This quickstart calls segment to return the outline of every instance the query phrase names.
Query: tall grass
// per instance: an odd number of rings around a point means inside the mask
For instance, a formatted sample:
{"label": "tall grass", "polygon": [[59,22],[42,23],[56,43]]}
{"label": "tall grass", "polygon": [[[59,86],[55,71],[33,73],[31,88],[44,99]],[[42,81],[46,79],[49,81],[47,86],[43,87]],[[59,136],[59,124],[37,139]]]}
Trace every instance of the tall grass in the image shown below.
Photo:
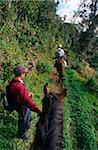
{"label": "tall grass", "polygon": [[[97,150],[96,138],[95,131],[95,125],[93,111],[93,102],[96,101],[96,97],[95,97],[88,92],[85,87],[85,82],[87,81],[83,78],[79,77],[79,75],[73,70],[70,69],[66,70],[64,74],[65,80],[64,79],[63,84],[64,88],[65,86],[67,87],[67,91],[68,93],[67,97],[69,101],[68,103],[69,103],[71,109],[70,110],[70,116],[72,120],[72,122],[69,127],[72,131],[73,143],[73,149],[78,150]],[[67,112],[66,116],[68,114]],[[66,120],[65,123],[66,125]]]}

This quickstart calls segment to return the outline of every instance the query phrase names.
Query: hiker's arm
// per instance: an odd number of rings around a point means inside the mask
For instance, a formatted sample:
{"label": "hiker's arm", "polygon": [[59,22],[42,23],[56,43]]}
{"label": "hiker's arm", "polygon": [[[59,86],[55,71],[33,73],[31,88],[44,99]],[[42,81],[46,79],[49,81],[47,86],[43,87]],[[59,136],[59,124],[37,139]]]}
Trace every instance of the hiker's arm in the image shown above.
{"label": "hiker's arm", "polygon": [[29,94],[25,86],[23,85],[22,85],[18,88],[20,88],[19,91],[20,91],[20,95],[21,103],[26,106],[28,107],[33,111],[38,113],[39,114],[43,111],[30,99]]}

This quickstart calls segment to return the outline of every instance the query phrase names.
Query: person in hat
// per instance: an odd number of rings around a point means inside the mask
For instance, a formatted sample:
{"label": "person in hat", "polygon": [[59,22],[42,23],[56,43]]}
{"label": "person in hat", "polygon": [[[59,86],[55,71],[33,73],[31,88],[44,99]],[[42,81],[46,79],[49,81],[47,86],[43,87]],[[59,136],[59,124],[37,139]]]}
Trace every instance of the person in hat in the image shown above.
{"label": "person in hat", "polygon": [[65,59],[65,53],[63,49],[61,44],[59,44],[57,49],[55,53],[55,59],[61,58],[64,57]]}
{"label": "person in hat", "polygon": [[33,111],[37,113],[38,113],[38,116],[42,111],[31,99],[25,85],[23,79],[24,81],[25,74],[26,74],[28,70],[22,65],[18,65],[14,68],[14,72],[15,76],[14,77],[7,87],[7,97],[8,101],[12,106],[14,111],[15,109],[18,113],[19,120],[18,121],[18,137],[22,139],[26,139],[27,138],[26,133],[26,132],[29,128],[31,120],[32,120],[31,117],[31,111]]}
{"label": "person in hat", "polygon": [[56,48],[55,56],[53,61],[54,67],[57,67],[57,63],[61,60],[64,62],[64,66],[66,69],[67,65],[67,60],[66,55],[64,49],[63,49],[61,44],[59,44],[57,50]]}

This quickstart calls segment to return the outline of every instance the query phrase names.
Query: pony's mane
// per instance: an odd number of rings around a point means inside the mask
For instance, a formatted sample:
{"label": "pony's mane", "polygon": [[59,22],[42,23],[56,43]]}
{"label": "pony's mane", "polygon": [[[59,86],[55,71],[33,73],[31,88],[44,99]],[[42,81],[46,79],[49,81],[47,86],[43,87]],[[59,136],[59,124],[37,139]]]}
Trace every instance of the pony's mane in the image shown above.
{"label": "pony's mane", "polygon": [[53,93],[51,92],[45,96],[42,101],[43,111],[45,111],[45,113],[49,113],[49,109],[51,109],[53,107],[57,107],[57,104],[60,104],[60,101],[56,93]]}
{"label": "pony's mane", "polygon": [[43,112],[40,117],[38,122],[37,123],[36,128],[37,128],[34,141],[33,144],[33,150],[62,150],[63,148],[62,149],[63,133],[63,113],[60,105],[61,103],[61,101],[59,99],[57,94],[55,93],[51,93],[51,92],[47,94],[46,94],[42,101],[43,107]]}

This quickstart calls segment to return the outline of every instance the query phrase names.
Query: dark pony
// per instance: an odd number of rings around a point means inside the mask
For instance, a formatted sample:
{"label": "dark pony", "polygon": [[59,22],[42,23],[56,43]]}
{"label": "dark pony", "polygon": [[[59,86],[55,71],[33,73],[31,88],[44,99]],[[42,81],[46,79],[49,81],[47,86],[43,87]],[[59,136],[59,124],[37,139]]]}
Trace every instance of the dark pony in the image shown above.
{"label": "dark pony", "polygon": [[65,65],[66,62],[63,57],[61,58],[59,58],[55,60],[55,64],[54,67],[56,67],[59,77],[59,80],[62,80],[63,76],[63,72],[65,67],[66,67],[67,64]]}
{"label": "dark pony", "polygon": [[30,150],[63,150],[63,114],[62,103],[60,99],[61,99],[66,95],[66,91],[65,89],[62,93],[58,94],[53,93],[49,92],[48,88],[48,84],[45,84],[44,89],[44,97],[42,101],[43,107],[43,112],[40,117],[38,123],[37,121],[35,137],[32,147],[31,146]]}

